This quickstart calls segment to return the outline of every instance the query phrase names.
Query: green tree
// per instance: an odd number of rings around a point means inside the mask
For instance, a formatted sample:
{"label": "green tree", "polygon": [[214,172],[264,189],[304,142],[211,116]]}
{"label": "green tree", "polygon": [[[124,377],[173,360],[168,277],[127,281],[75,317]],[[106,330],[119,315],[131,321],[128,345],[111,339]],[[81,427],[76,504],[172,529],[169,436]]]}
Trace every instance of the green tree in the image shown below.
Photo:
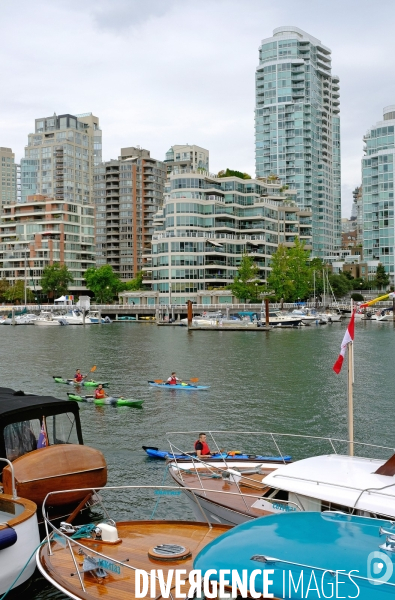
{"label": "green tree", "polygon": [[63,295],[67,293],[69,286],[74,280],[74,279],[67,266],[54,263],[54,264],[46,266],[43,271],[41,282],[42,291],[49,297],[55,297]]}
{"label": "green tree", "polygon": [[345,296],[352,288],[353,290],[352,282],[343,272],[338,274],[329,274],[329,282],[332,288],[334,294],[337,298]]}
{"label": "green tree", "polygon": [[[25,295],[25,288],[24,281],[20,280],[15,282],[14,286],[9,286],[4,293],[4,298],[7,302],[14,303],[24,303]],[[31,303],[34,302],[34,295],[28,287],[26,290],[26,296],[27,302]]]}
{"label": "green tree", "polygon": [[380,290],[387,287],[389,284],[389,276],[384,267],[381,263],[379,263],[376,270],[375,281],[376,287]]}
{"label": "green tree", "polygon": [[97,302],[103,304],[110,303],[122,288],[122,284],[120,281],[118,274],[115,273],[110,265],[104,265],[100,267],[89,267],[85,273],[84,276],[86,283],[88,289],[92,291]]}
{"label": "green tree", "polygon": [[313,270],[308,262],[309,256],[309,252],[305,250],[305,243],[296,238],[293,247],[288,248],[280,244],[277,250],[272,256],[270,264],[271,270],[268,279],[268,287],[274,290],[277,300],[282,298],[287,302],[292,302],[300,299],[302,300],[308,297],[312,288],[312,274]]}
{"label": "green tree", "polygon": [[123,291],[137,291],[143,289],[144,289],[143,282],[143,271],[141,271],[137,273],[135,278],[122,284]]}
{"label": "green tree", "polygon": [[228,287],[237,298],[242,301],[248,300],[253,301],[257,300],[265,288],[260,282],[259,277],[259,269],[255,264],[253,258],[245,254],[243,254],[239,268],[236,276],[235,276],[233,284],[229,285]]}
{"label": "green tree", "polygon": [[0,280],[0,302],[2,302],[7,301],[6,294],[6,293],[10,287],[9,281],[4,278]]}
{"label": "green tree", "polygon": [[226,177],[235,176],[244,179],[251,179],[251,177],[249,174],[236,170],[232,170],[227,168],[226,170],[223,170],[218,173],[218,177],[223,178],[221,177]]}

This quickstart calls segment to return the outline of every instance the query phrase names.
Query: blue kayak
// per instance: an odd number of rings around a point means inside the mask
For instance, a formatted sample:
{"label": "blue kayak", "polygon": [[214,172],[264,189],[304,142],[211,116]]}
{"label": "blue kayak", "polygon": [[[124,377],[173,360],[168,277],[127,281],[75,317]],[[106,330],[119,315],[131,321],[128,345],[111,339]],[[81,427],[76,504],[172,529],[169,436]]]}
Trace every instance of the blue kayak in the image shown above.
{"label": "blue kayak", "polygon": [[206,390],[210,388],[210,386],[205,386],[189,384],[185,383],[177,384],[157,383],[154,381],[148,381],[149,385],[153,387],[156,387],[169,389],[188,390]]}
{"label": "blue kayak", "polygon": [[[225,458],[228,460],[260,461],[277,462],[281,463],[286,462],[290,462],[292,458],[289,454],[283,457],[279,457],[259,455],[235,454],[222,453],[222,454],[217,453],[211,456],[210,460],[221,460]],[[196,456],[196,452],[192,452],[188,455],[175,453],[174,456],[171,452],[160,450],[155,447],[142,446],[143,450],[147,453],[150,458],[162,459],[163,460],[169,459],[186,460],[190,460],[190,456]]]}

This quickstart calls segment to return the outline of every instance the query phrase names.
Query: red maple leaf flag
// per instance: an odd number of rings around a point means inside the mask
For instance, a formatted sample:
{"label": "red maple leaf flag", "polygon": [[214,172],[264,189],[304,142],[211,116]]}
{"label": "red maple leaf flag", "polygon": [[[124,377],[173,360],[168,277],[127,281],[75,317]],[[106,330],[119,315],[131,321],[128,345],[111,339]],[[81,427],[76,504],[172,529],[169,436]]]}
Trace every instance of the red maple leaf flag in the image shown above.
{"label": "red maple leaf flag", "polygon": [[334,365],[333,369],[337,375],[340,373],[342,367],[348,344],[354,340],[355,320],[355,310],[354,310],[351,317],[349,324],[343,339],[339,356]]}

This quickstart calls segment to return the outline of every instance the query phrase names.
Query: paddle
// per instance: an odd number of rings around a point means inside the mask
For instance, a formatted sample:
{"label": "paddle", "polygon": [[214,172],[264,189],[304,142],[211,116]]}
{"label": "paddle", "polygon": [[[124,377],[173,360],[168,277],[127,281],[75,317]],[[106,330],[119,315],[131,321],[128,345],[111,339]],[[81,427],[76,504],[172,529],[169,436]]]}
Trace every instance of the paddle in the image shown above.
{"label": "paddle", "polygon": [[98,366],[94,365],[87,374],[87,375],[84,376],[82,381],[83,381],[88,377],[89,373],[92,373],[96,371],[97,367]]}

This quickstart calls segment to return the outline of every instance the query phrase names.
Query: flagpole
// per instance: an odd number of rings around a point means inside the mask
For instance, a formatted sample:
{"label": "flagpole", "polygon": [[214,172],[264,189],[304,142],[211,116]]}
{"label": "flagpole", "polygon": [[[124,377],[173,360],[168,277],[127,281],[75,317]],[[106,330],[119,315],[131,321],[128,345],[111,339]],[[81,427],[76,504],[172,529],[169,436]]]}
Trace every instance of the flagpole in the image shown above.
{"label": "flagpole", "polygon": [[[354,455],[354,435],[353,412],[353,395],[354,373],[354,355],[353,340],[348,345],[348,427],[349,449],[349,455],[352,456]],[[354,308],[353,305],[353,299],[351,299],[351,316],[353,313]]]}

